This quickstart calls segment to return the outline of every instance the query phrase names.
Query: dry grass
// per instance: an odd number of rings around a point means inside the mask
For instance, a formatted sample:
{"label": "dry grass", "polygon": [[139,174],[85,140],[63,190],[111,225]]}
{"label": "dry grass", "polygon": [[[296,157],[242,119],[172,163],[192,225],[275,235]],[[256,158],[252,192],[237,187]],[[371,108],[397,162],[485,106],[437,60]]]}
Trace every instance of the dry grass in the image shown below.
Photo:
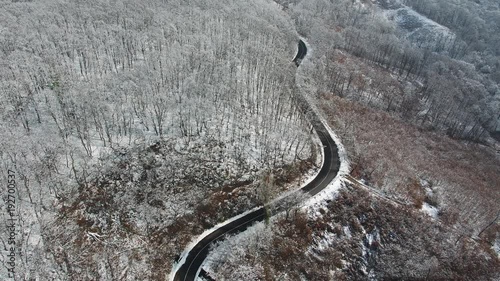
{"label": "dry grass", "polygon": [[349,155],[353,162],[353,175],[366,180],[372,185],[397,198],[410,201],[418,208],[426,198],[421,180],[429,182],[429,188],[433,189],[436,195],[433,199],[444,212],[459,213],[459,222],[466,226],[468,230],[478,231],[494,218],[499,208],[500,196],[500,161],[492,149],[472,143],[458,142],[438,133],[426,131],[401,121],[384,112],[368,108],[354,102],[331,95],[324,94],[320,98],[322,107],[328,118],[333,129],[339,133],[344,141]]}
{"label": "dry grass", "polygon": [[[191,159],[173,158],[173,152],[162,143],[151,147],[130,149],[123,157],[115,158],[103,169],[79,188],[73,200],[66,201],[60,209],[60,215],[55,222],[46,232],[47,239],[55,249],[60,249],[60,253],[55,256],[61,266],[66,265],[68,275],[74,280],[95,280],[104,278],[103,273],[122,272],[129,267],[128,275],[139,280],[163,280],[171,270],[172,264],[192,239],[214,225],[253,207],[261,203],[259,198],[260,178],[250,178],[243,181],[237,174],[227,178],[221,178],[216,166],[211,162],[195,161]],[[273,171],[279,180],[271,187],[270,193],[277,195],[284,190],[284,185],[297,179],[302,173],[297,172],[312,167],[312,161],[306,160]],[[189,171],[182,169],[184,164],[191,165],[189,160],[198,164],[198,169],[191,167]],[[173,172],[184,171],[184,175],[174,178]],[[185,156],[195,159],[198,155],[196,151]],[[111,254],[120,248],[118,255]],[[99,266],[104,268],[98,271]]]}
{"label": "dry grass", "polygon": [[[363,189],[348,185],[346,189],[342,190],[335,200],[317,211],[322,215],[312,218],[298,212],[286,220],[283,215],[261,233],[251,234],[261,238],[264,234],[267,239],[261,239],[258,247],[245,247],[244,253],[236,247],[231,247],[216,267],[215,274],[220,279],[235,280],[234,272],[241,268],[265,268],[258,271],[256,280],[276,280],[286,275],[286,280],[369,280],[367,272],[371,272],[379,280],[490,280],[500,274],[499,268],[500,262],[491,251],[486,248],[490,244],[485,241],[475,241],[449,232],[449,227],[441,224],[437,224],[425,215],[415,210],[413,206],[401,206],[373,196]],[[256,238],[246,237],[252,241]]]}

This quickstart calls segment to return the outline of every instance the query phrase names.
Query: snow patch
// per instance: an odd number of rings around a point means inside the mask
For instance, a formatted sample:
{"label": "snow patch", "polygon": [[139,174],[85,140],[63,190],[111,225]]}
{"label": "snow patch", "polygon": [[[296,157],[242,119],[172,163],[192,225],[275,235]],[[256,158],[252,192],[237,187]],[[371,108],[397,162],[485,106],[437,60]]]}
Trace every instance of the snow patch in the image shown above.
{"label": "snow patch", "polygon": [[[231,218],[205,231],[189,244],[185,249],[181,255],[179,262],[173,264],[173,268],[168,278],[169,280],[173,281],[176,273],[185,262],[190,251],[202,240],[208,235],[219,228],[232,222],[262,207],[263,206],[258,206],[241,214]],[[320,156],[318,162],[319,168],[313,169],[310,170],[300,188],[304,187],[312,181],[313,181],[319,172],[323,164],[324,160],[323,150],[319,148]],[[276,198],[269,203],[269,206],[276,202],[282,199],[295,192],[297,190],[291,190],[287,192]],[[315,131],[313,139],[313,143],[318,147],[321,147],[322,145]],[[205,266],[203,265],[197,270],[199,271]],[[246,233],[250,228],[245,231]],[[254,232],[257,230],[253,230]]]}
{"label": "snow patch", "polygon": [[386,10],[384,13],[387,19],[392,21],[401,29],[405,31],[406,38],[413,42],[418,42],[419,45],[427,44],[431,44],[445,39],[451,42],[456,36],[450,29],[420,14],[407,6],[406,6],[393,10]]}
{"label": "snow patch", "polygon": [[218,242],[213,245],[207,257],[198,270],[205,269],[205,271],[213,273],[215,270],[215,263],[219,261],[224,260],[226,255],[235,256],[244,255],[245,250],[249,248],[258,247],[260,239],[269,239],[272,234],[271,230],[266,225],[264,222],[257,222],[245,231],[241,233],[227,237],[227,239]]}
{"label": "snow patch", "polygon": [[434,206],[431,205],[426,202],[424,202],[421,209],[422,211],[430,216],[434,219],[437,219],[439,211],[439,209]]}
{"label": "snow patch", "polygon": [[495,252],[496,253],[498,258],[500,259],[500,238],[497,238],[495,241],[495,242],[492,247],[492,248]]}
{"label": "snow patch", "polygon": [[[339,138],[328,125],[327,121],[323,118],[318,109],[306,93],[304,96],[314,112],[315,112],[337,145],[340,162],[340,166],[339,171],[336,176],[327,187],[313,197],[304,202],[303,208],[305,208],[313,206],[317,208],[325,204],[326,200],[334,198],[342,186],[342,177],[349,173],[349,164],[346,151]],[[182,254],[179,262],[175,263],[168,279],[174,281],[175,274],[185,262],[189,253],[197,243],[198,243],[205,237],[217,229],[249,213],[254,211],[260,207],[255,208],[221,223],[206,231],[193,241],[189,245]],[[312,54],[312,50],[306,39],[302,37],[299,38],[306,44],[308,56],[303,59],[302,64]],[[317,171],[304,182],[301,187],[302,188],[314,179],[321,169],[317,169]],[[270,204],[272,204],[282,199],[295,191],[290,191],[273,200]],[[207,258],[199,270],[204,267],[207,271],[210,271],[210,262],[208,262],[209,258]],[[212,250],[208,255],[213,257],[209,259],[214,261],[214,256],[218,256],[217,250]],[[320,148],[322,162],[320,167],[322,167],[324,160],[323,150]],[[240,235],[237,237],[244,237],[248,235],[250,228],[248,228],[244,235]],[[263,223],[258,223],[253,226],[259,225]],[[298,85],[303,92],[302,87]]]}
{"label": "snow patch", "polygon": [[[334,242],[337,237],[336,234],[333,233],[328,231],[324,231],[319,240],[316,236],[315,239],[315,245],[314,249],[316,249],[320,251],[322,251],[329,248],[333,245],[334,245]],[[314,252],[311,247],[311,249],[309,249],[310,252]]]}
{"label": "snow patch", "polygon": [[347,238],[350,239],[352,236],[349,226],[343,226],[343,231]]}
{"label": "snow patch", "polygon": [[312,206],[319,207],[325,204],[327,200],[333,200],[342,186],[343,188],[343,177],[349,174],[349,163],[347,153],[345,148],[341,142],[341,140],[333,131],[329,126],[326,121],[320,113],[316,106],[309,100],[308,96],[305,96],[306,99],[312,108],[316,113],[325,127],[328,131],[335,143],[338,149],[338,154],[340,162],[339,170],[336,176],[328,186],[320,192],[305,202],[303,206]]}
{"label": "snow patch", "polygon": [[236,220],[262,207],[258,206],[254,208],[247,211],[243,213],[216,225],[210,229],[206,230],[188,245],[185,249],[181,255],[181,259],[176,263],[174,263],[173,268],[168,278],[168,280],[174,281],[175,274],[185,262],[190,251],[202,240],[211,233],[219,228]]}
{"label": "snow patch", "polygon": [[342,145],[341,140],[333,131],[330,127],[313,100],[308,93],[315,93],[317,89],[305,82],[306,78],[300,75],[301,70],[306,68],[311,69],[312,61],[309,59],[313,56],[314,51],[306,39],[302,37],[299,38],[306,44],[307,50],[307,54],[302,61],[296,75],[296,82],[299,89],[310,106],[313,111],[314,111],[337,145],[340,164],[339,170],[336,176],[328,186],[320,192],[303,203],[304,208],[307,206],[317,208],[311,208],[310,211],[320,207],[326,203],[326,200],[330,200],[334,199],[339,190],[342,186],[343,183],[342,178],[349,173],[349,163],[345,147]]}

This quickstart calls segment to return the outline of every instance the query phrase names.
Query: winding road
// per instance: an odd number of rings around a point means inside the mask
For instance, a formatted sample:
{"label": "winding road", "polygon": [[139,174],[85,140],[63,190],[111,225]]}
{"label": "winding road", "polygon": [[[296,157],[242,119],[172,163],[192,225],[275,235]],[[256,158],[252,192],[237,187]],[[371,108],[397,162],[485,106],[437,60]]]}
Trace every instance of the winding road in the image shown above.
{"label": "winding road", "polygon": [[[196,279],[202,264],[208,255],[210,247],[214,242],[222,240],[226,234],[234,234],[242,232],[258,221],[263,221],[266,216],[266,207],[272,207],[274,214],[284,210],[290,206],[285,203],[289,197],[293,197],[293,193],[277,202],[272,203],[273,206],[263,206],[248,214],[216,229],[201,240],[188,252],[185,261],[177,271],[174,276],[174,281],[193,281]],[[307,193],[312,196],[318,193],[322,190],[334,179],[338,172],[340,167],[340,161],[337,146],[327,129],[302,94],[298,93],[295,97],[302,111],[307,117],[318,135],[323,147],[323,152],[324,160],[321,170],[313,180],[296,192],[302,191]],[[301,39],[298,45],[298,52],[293,61],[298,67],[307,53],[307,46]]]}
{"label": "winding road", "polygon": [[298,44],[298,50],[297,54],[294,59],[293,61],[296,65],[298,67],[303,58],[306,56],[307,52],[307,47],[304,41],[300,40]]}

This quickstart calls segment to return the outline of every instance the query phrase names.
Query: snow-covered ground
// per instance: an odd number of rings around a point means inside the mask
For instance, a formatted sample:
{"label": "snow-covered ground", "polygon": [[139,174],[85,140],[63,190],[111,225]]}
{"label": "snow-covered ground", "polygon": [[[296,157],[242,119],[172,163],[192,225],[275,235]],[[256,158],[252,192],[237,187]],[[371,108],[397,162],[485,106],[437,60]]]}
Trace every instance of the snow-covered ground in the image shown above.
{"label": "snow-covered ground", "polygon": [[[174,280],[175,275],[182,265],[184,264],[189,253],[196,245],[198,243],[215,230],[236,220],[256,210],[261,207],[256,207],[244,212],[243,213],[216,225],[213,227],[204,231],[203,233],[190,242],[181,255],[180,259],[177,263],[173,264],[173,267],[169,275],[168,280]],[[201,266],[200,268],[199,270],[201,270]]]}
{"label": "snow-covered ground", "polygon": [[[339,138],[328,125],[327,121],[323,117],[312,99],[310,99],[307,93],[303,93],[304,89],[299,84],[299,89],[306,98],[314,111],[320,118],[323,124],[327,129],[337,146],[340,160],[340,169],[333,181],[324,189],[319,193],[303,202],[301,205],[304,210],[309,211],[309,214],[314,217],[322,215],[319,212],[320,207],[327,203],[325,202],[334,198],[338,191],[342,186],[342,177],[349,173],[349,164],[346,151]],[[262,232],[266,231],[265,223],[257,223],[246,231],[237,235],[230,237],[218,243],[210,253],[202,266],[207,272],[213,272],[213,262],[217,262],[227,251],[227,247],[232,248],[245,249],[247,244],[256,237],[262,236]],[[306,63],[311,55],[313,55],[313,50],[304,37],[300,39],[306,43],[308,48],[307,55],[301,63]],[[314,178],[317,174],[313,174],[310,178],[301,185],[304,186]],[[285,194],[276,200],[279,200],[288,194]],[[329,243],[325,241],[325,248]],[[191,247],[197,244],[193,243]],[[233,221],[234,219],[229,220]]]}
{"label": "snow-covered ground", "polygon": [[[4,31],[15,41],[27,42],[33,49],[17,44],[2,57],[0,85],[9,90],[1,92],[0,107],[0,128],[9,135],[0,140],[0,162],[4,171],[15,166],[19,175],[25,177],[25,186],[20,178],[18,191],[20,226],[27,233],[19,234],[20,249],[27,256],[17,268],[24,278],[53,279],[43,275],[51,269],[42,270],[30,260],[47,258],[46,251],[57,248],[56,242],[44,243],[42,231],[54,232],[57,237],[68,235],[68,241],[75,237],[69,233],[80,227],[73,224],[79,219],[65,216],[67,229],[60,229],[61,223],[54,221],[76,198],[85,197],[73,215],[86,219],[88,224],[96,223],[83,237],[83,243],[127,241],[142,249],[147,248],[128,236],[110,238],[99,232],[104,222],[120,228],[118,217],[135,220],[130,226],[143,230],[171,224],[176,212],[187,216],[194,210],[186,210],[191,201],[207,190],[200,185],[191,191],[175,192],[197,184],[187,183],[183,186],[169,185],[166,192],[148,189],[152,186],[133,186],[144,175],[158,175],[139,166],[179,160],[192,161],[191,165],[161,166],[169,169],[167,181],[179,175],[198,181],[197,175],[213,168],[214,177],[226,177],[222,184],[256,179],[258,172],[287,168],[310,156],[310,137],[306,122],[290,98],[294,80],[290,56],[294,39],[279,7],[267,1],[205,1],[201,3],[187,3],[133,2],[139,6],[132,8],[117,7],[105,1],[96,9],[84,3],[75,8],[73,1],[49,1],[22,3],[26,13],[18,13],[19,3],[2,4],[2,23],[9,23]],[[164,141],[170,144],[166,159],[152,153],[136,163],[139,169],[128,169],[129,163],[109,160],[120,157],[118,151],[131,152],[130,148],[149,149],[155,143]],[[101,171],[107,169],[126,170],[132,173],[130,182],[124,184],[119,175],[98,187],[84,185],[107,178]],[[61,247],[73,262],[82,255],[66,240]],[[99,196],[89,198],[90,191],[109,195],[107,188],[119,190],[102,203]],[[106,266],[118,271],[130,268],[126,261]],[[133,191],[147,199],[135,207]],[[92,271],[94,266],[78,260],[74,265]],[[187,154],[195,149],[203,152],[194,159]],[[101,17],[110,14],[116,12],[117,18],[110,21]],[[128,270],[129,277],[149,270]],[[99,214],[88,214],[97,201]],[[105,205],[115,200],[124,203],[119,206]],[[89,256],[97,257],[103,251],[97,250]],[[7,273],[2,266],[0,270],[0,279]],[[77,38],[81,45],[70,44]],[[65,279],[62,269],[58,279]],[[6,252],[0,251],[1,258],[5,258]],[[110,167],[118,162],[122,167]],[[33,37],[34,25],[38,36]],[[99,269],[103,277],[108,273]],[[6,233],[2,226],[0,234]]]}
{"label": "snow-covered ground", "polygon": [[[286,188],[289,191],[282,194],[269,203],[271,205],[275,202],[277,202],[288,196],[292,193],[310,183],[318,174],[323,164],[324,158],[321,141],[315,132],[312,139],[315,146],[316,152],[319,156],[316,160],[315,166],[311,169],[302,177],[300,177],[299,181],[294,183],[289,184]],[[231,218],[205,231],[191,242],[189,244],[182,253],[179,261],[174,264],[171,272],[168,278],[170,280],[174,280],[175,274],[185,262],[190,251],[202,240],[208,235],[217,229],[234,221],[254,211],[261,207],[259,206]],[[200,269],[204,267],[207,272],[210,272],[210,260],[216,260],[219,254],[215,252],[209,255]],[[247,237],[247,235],[251,235],[260,227],[256,226],[252,226],[243,233],[239,235],[235,235],[234,237]],[[255,225],[263,225],[260,222]],[[220,245],[225,245],[222,241]],[[234,241],[228,242],[233,243]],[[229,238],[225,240],[231,239]]]}
{"label": "snow-covered ground", "polygon": [[[322,122],[329,132],[336,144],[338,149],[338,153],[340,161],[340,167],[338,172],[336,176],[333,180],[327,187],[317,194],[309,199],[304,203],[304,208],[312,210],[313,209],[318,210],[321,205],[325,204],[326,201],[334,199],[335,195],[342,186],[343,177],[349,173],[349,162],[346,150],[342,144],[341,139],[333,132],[324,118],[320,114],[317,110],[318,110],[314,105],[314,109],[319,115]],[[313,208],[307,208],[309,207],[315,207]]]}
{"label": "snow-covered ground", "polygon": [[448,28],[435,22],[432,20],[420,14],[408,7],[404,6],[397,9],[387,10],[384,11],[384,15],[390,20],[396,23],[396,24],[404,33],[406,38],[422,47],[423,46],[428,46],[432,47],[436,44],[443,44],[443,46],[450,44],[455,38],[455,34]]}
{"label": "snow-covered ground", "polygon": [[[261,239],[269,239],[273,235],[271,229],[263,222],[257,222],[246,230],[246,231],[236,235],[230,236],[223,240],[217,243],[213,246],[202,267],[206,271],[210,273],[214,272],[218,262],[223,259],[227,258],[226,255],[234,251],[234,253],[247,251],[250,248],[258,247]],[[249,268],[242,265],[241,269],[241,275],[249,278],[245,280],[257,280],[256,278],[260,275],[254,272],[263,270],[259,268]],[[199,277],[197,281],[202,281]],[[255,275],[255,279],[251,277]],[[271,224],[273,220],[271,217]]]}
{"label": "snow-covered ground", "polygon": [[[322,191],[304,203],[304,206],[318,206],[324,203],[326,200],[331,199],[335,196],[336,191],[342,187],[342,177],[349,173],[349,162],[347,152],[344,147],[339,136],[331,129],[312,96],[316,91],[313,85],[309,84],[304,80],[306,76],[302,74],[304,67],[299,67],[296,76],[297,85],[303,95],[308,102],[310,106],[320,119],[323,124],[328,131],[330,135],[337,145],[340,164],[339,172],[331,183]],[[313,63],[311,59],[315,55],[314,48],[304,37],[300,39],[305,42],[307,49],[307,56],[302,60],[301,65],[308,67],[312,67]]]}
{"label": "snow-covered ground", "polygon": [[495,242],[492,247],[492,248],[495,252],[495,254],[496,252],[498,257],[500,260],[500,238],[497,238],[495,241]]}
{"label": "snow-covered ground", "polygon": [[437,207],[433,206],[426,202],[425,201],[422,205],[422,206],[421,210],[428,215],[434,219],[436,219],[438,218],[439,210]]}

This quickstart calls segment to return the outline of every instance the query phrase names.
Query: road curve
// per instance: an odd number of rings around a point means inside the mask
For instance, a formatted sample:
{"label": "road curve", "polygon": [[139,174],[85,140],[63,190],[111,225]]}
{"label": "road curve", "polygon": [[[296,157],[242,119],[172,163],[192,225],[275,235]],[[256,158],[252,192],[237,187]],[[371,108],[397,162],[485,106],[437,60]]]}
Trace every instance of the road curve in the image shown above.
{"label": "road curve", "polygon": [[299,66],[301,61],[305,57],[307,53],[307,49],[306,45],[304,41],[300,40],[298,44],[298,50],[297,54],[293,60],[293,62],[297,65],[295,66]]}
{"label": "road curve", "polygon": [[[200,241],[191,249],[187,256],[185,261],[175,274],[174,281],[194,281],[203,262],[207,257],[210,247],[214,242],[222,240],[226,234],[233,234],[242,232],[258,221],[263,221],[266,216],[265,206],[260,208],[215,230]],[[322,168],[315,178],[300,190],[307,193],[312,196],[318,193],[322,190],[334,179],[338,172],[340,167],[340,161],[337,146],[326,128],[318,116],[312,109],[302,94],[298,93],[295,97],[302,111],[307,117],[318,135],[323,147],[323,151],[324,159]],[[307,46],[301,39],[298,46],[298,52],[293,62],[298,66],[307,53]],[[285,210],[288,206],[285,204],[280,204],[280,202],[285,202],[287,198],[285,198],[273,203],[273,208],[274,212],[279,212]],[[292,193],[289,197],[293,196]]]}

